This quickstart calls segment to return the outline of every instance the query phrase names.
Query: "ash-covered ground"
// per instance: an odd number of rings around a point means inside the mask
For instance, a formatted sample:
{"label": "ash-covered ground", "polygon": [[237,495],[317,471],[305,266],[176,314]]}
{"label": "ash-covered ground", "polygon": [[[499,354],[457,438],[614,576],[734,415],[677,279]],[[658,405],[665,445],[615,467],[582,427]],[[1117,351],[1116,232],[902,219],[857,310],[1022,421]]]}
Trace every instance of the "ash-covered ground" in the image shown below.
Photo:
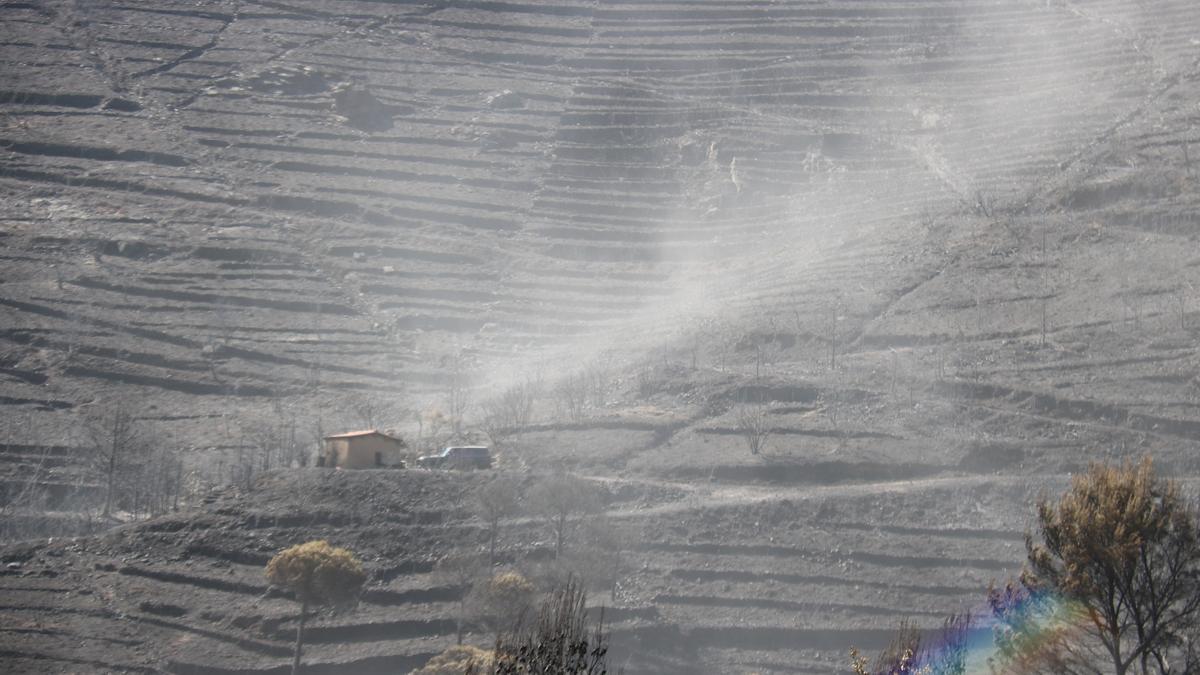
{"label": "ash-covered ground", "polygon": [[[472,500],[490,480],[513,480],[527,495],[541,482],[569,475],[596,491],[595,510],[568,539],[560,565],[546,524],[528,508],[504,519],[499,561],[544,581],[620,550],[612,582],[595,582],[590,602],[608,607],[614,654],[629,672],[844,672],[848,647],[879,647],[902,617],[933,627],[948,613],[977,606],[988,583],[1019,572],[1033,500],[1091,462],[1153,455],[1162,471],[1190,482],[1200,475],[1197,107],[1200,103],[1200,9],[1190,0],[755,2],[64,2],[0,3],[0,523],[4,532],[0,664],[12,672],[287,673],[296,603],[266,585],[262,565],[283,547],[320,537],[360,553],[371,577],[359,611],[314,620],[307,672],[406,672],[453,642],[460,589],[434,570],[438,559],[489,539]],[[416,455],[458,440],[491,444],[499,457],[491,472],[333,471],[307,466],[323,434],[375,426],[397,429]],[[116,409],[126,411],[146,453],[104,467]],[[471,627],[471,642],[490,644],[486,628]]]}

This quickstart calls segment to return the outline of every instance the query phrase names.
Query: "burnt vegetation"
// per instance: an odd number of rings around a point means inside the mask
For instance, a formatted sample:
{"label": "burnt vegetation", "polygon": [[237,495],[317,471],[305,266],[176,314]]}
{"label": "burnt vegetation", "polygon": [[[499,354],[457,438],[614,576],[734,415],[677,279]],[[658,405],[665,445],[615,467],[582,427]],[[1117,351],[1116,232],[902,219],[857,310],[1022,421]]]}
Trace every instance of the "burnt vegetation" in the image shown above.
{"label": "burnt vegetation", "polygon": [[[1196,671],[1195,500],[1200,458],[1200,263],[1195,121],[1197,5],[1191,0],[817,2],[316,2],[41,0],[0,4],[0,622],[5,628],[0,670],[267,675],[296,666],[310,673],[589,672],[958,672],[983,623],[999,627],[992,666],[999,672],[1183,674]],[[275,555],[313,540],[350,552],[362,565],[351,613],[262,575]],[[393,462],[361,471],[318,466],[328,435],[373,429],[404,439]],[[491,470],[430,470],[417,461],[448,447],[488,447]]]}

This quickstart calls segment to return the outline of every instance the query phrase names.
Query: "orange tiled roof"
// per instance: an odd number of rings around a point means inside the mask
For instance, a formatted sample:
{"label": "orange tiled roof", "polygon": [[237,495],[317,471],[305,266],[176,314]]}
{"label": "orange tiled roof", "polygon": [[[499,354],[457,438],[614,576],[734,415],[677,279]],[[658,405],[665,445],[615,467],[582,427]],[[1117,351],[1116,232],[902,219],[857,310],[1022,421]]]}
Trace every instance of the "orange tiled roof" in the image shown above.
{"label": "orange tiled roof", "polygon": [[325,436],[325,440],[334,439],[353,438],[374,435],[379,435],[393,440],[402,441],[402,439],[380,431],[375,429],[371,429],[369,430],[355,431]]}

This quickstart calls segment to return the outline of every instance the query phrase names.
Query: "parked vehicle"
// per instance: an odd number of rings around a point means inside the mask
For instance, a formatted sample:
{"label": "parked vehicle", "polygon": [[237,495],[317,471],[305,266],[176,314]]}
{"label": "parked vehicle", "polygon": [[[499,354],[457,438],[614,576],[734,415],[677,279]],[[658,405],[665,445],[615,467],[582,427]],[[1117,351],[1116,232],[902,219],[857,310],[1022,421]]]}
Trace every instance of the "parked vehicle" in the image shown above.
{"label": "parked vehicle", "polygon": [[489,448],[484,446],[449,446],[437,454],[419,457],[417,461],[420,466],[433,469],[488,469],[492,467],[492,459]]}

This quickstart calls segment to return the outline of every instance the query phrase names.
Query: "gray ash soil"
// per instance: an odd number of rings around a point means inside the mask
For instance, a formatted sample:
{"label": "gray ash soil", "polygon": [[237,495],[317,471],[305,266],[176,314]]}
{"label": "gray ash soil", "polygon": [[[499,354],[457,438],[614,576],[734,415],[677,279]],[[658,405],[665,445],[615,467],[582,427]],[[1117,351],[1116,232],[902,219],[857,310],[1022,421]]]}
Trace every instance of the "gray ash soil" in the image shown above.
{"label": "gray ash soil", "polygon": [[[278,549],[319,536],[359,551],[373,576],[359,612],[315,621],[309,672],[402,673],[452,643],[456,593],[429,573],[439,555],[485,534],[466,506],[486,473],[272,471],[227,488],[231,462],[263,425],[298,418],[306,435],[356,425],[354,398],[369,393],[417,410],[440,404],[453,377],[447,359],[466,352],[478,401],[531,373],[601,373],[606,395],[572,412],[547,390],[530,425],[505,434],[501,470],[519,476],[563,467],[601,484],[628,552],[615,597],[596,589],[592,602],[610,606],[615,650],[631,672],[841,672],[850,646],[878,647],[902,616],[933,627],[948,613],[977,605],[987,583],[1019,571],[1032,500],[1093,460],[1154,456],[1161,469],[1193,486],[1200,475],[1200,261],[1196,146],[1200,9],[1192,0],[1044,2],[556,3],[199,2],[120,3],[47,1],[0,3],[0,481],[6,492],[34,481],[47,494],[45,509],[2,516],[45,537],[3,548],[0,667],[13,672],[286,673],[295,603],[266,587],[261,567]],[[71,510],[100,490],[80,428],[88,413],[123,397],[205,478],[179,513],[72,538],[104,524]],[[551,551],[547,531],[523,516],[507,524],[503,554],[536,572]],[[737,401],[772,401],[768,447],[751,456],[737,432]]]}
{"label": "gray ash soil", "polygon": [[[464,495],[495,476],[420,471],[334,472],[314,469],[265,473],[249,491],[231,489],[211,497],[204,507],[112,530],[104,535],[9,547],[4,552],[4,612],[9,621],[5,660],[15,671],[60,672],[83,664],[118,672],[272,673],[286,661],[294,632],[295,602],[265,583],[264,564],[280,548],[316,537],[355,549],[372,575],[356,612],[321,616],[310,625],[307,670],[314,672],[403,672],[454,642],[456,601],[462,591],[431,573],[435,560],[465,543],[487,541],[483,526],[463,511]],[[989,575],[1012,571],[1019,560],[1021,533],[986,528],[1027,485],[958,477],[916,485],[876,484],[782,491],[742,486],[685,488],[658,482],[604,484],[605,508],[627,546],[615,595],[594,589],[591,604],[604,609],[615,652],[632,672],[691,672],[714,655],[731,661],[745,649],[770,650],[776,662],[834,668],[840,655],[827,651],[830,643],[875,644],[886,634],[884,620],[906,615],[933,620],[953,601],[969,601]],[[554,550],[540,524],[524,516],[505,523],[499,555],[534,575]],[[955,571],[939,584],[881,582],[925,568]],[[904,515],[904,528],[873,524],[883,508]],[[948,514],[940,507],[970,493],[973,503],[964,513]],[[491,635],[476,625],[467,639],[487,643]],[[572,542],[566,555],[585,550],[585,542]],[[954,528],[942,523],[950,515],[957,516]]]}

